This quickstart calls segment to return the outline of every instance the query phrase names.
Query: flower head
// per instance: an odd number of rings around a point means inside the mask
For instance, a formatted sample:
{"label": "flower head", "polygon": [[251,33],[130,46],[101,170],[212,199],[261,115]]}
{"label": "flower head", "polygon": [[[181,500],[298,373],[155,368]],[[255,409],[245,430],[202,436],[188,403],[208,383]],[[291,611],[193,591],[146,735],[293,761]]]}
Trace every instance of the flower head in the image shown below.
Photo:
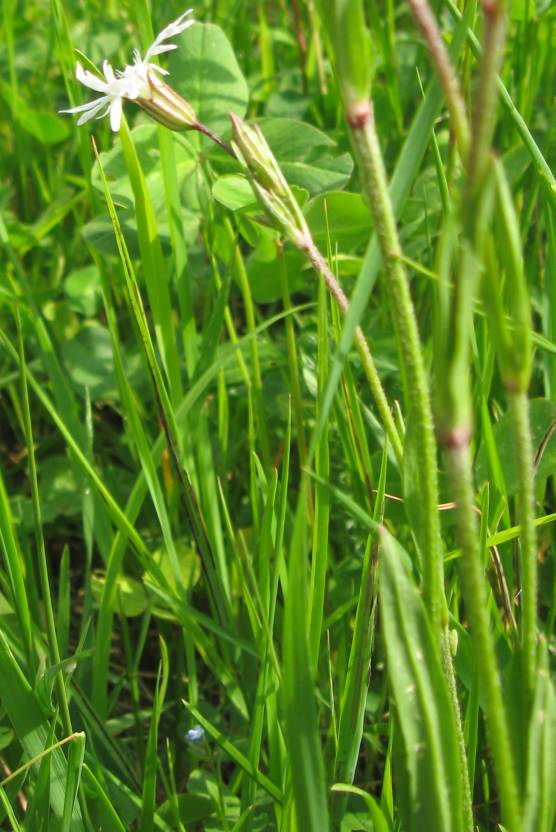
{"label": "flower head", "polygon": [[150,58],[177,48],[177,44],[165,43],[170,37],[175,37],[195,23],[192,19],[186,20],[193,10],[189,9],[178,18],[162,30],[148,49],[143,59],[138,50],[134,50],[133,64],[127,65],[122,71],[117,73],[120,78],[125,79],[127,86],[127,98],[134,100],[138,98],[149,98],[151,90],[151,81],[153,74],[168,75],[168,71],[157,65],[149,62]]}
{"label": "flower head", "polygon": [[194,743],[198,742],[203,739],[205,735],[205,731],[201,726],[197,724],[192,728],[187,731],[186,738],[189,742]]}
{"label": "flower head", "polygon": [[81,105],[60,112],[67,113],[81,113],[77,124],[81,125],[94,117],[101,118],[109,114],[112,130],[117,131],[120,126],[122,110],[122,99],[126,97],[127,83],[123,78],[116,77],[113,68],[106,59],[103,63],[103,73],[106,80],[102,80],[87,70],[86,71],[78,61],[76,69],[76,78],[87,87],[103,94],[98,98]]}
{"label": "flower head", "polygon": [[272,221],[288,239],[299,245],[308,238],[308,230],[305,219],[298,203],[272,151],[258,126],[251,127],[234,114],[230,113],[232,125],[232,146],[236,156],[248,179],[258,201]]}
{"label": "flower head", "polygon": [[134,51],[133,64],[115,72],[107,59],[103,63],[104,81],[84,68],[78,62],[75,75],[79,81],[89,88],[102,93],[101,97],[82,105],[61,111],[65,113],[81,113],[78,126],[94,117],[101,118],[109,113],[111,127],[114,132],[120,129],[123,99],[135,101],[156,119],[172,129],[182,129],[195,126],[197,121],[192,107],[157,76],[168,75],[168,71],[151,62],[151,58],[177,48],[177,44],[167,43],[168,39],[176,36],[195,23],[192,19],[186,20],[193,10],[189,9],[162,30],[142,58],[138,50]]}

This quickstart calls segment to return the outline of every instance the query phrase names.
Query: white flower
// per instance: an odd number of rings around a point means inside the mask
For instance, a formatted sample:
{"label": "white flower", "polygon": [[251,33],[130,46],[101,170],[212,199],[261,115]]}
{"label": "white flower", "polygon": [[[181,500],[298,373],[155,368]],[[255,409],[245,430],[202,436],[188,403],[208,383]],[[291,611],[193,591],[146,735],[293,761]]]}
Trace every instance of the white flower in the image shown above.
{"label": "white flower", "polygon": [[162,30],[145,54],[144,59],[138,50],[134,50],[134,61],[132,65],[127,65],[122,72],[118,72],[118,76],[126,80],[128,84],[127,97],[131,99],[146,98],[150,97],[150,87],[147,76],[149,70],[167,76],[168,72],[156,64],[149,63],[149,59],[159,54],[173,50],[177,48],[176,44],[163,43],[170,38],[175,37],[191,26],[195,21],[186,19],[191,13],[193,9],[189,9],[178,18]]}
{"label": "white flower", "polygon": [[124,79],[116,77],[113,68],[106,59],[103,63],[103,71],[106,82],[84,69],[78,61],[76,69],[76,78],[87,87],[103,94],[101,97],[76,107],[60,111],[64,113],[83,113],[76,124],[81,125],[96,116],[100,119],[110,113],[110,123],[113,131],[118,131],[120,126],[122,110],[122,99],[126,97],[127,83]]}
{"label": "white flower", "polygon": [[121,71],[114,72],[109,62],[105,60],[103,64],[103,71],[106,82],[86,70],[78,62],[76,72],[77,79],[86,86],[103,94],[100,98],[74,108],[60,111],[66,113],[83,113],[76,124],[81,125],[95,116],[101,118],[110,113],[110,123],[113,131],[119,131],[121,120],[123,99],[133,100],[140,104],[153,98],[153,83],[157,77],[153,74],[168,75],[168,71],[148,61],[150,58],[177,48],[177,44],[165,43],[169,38],[177,36],[192,25],[194,21],[185,19],[193,12],[190,8],[162,30],[142,58],[138,50],[134,50],[134,61],[132,65],[128,65]]}

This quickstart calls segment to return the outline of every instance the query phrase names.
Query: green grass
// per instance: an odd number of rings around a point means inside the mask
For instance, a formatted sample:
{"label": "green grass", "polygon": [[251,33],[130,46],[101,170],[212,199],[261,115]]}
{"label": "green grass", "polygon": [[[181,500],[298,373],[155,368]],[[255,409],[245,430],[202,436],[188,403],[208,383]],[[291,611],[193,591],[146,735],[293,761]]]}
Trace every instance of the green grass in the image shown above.
{"label": "green grass", "polygon": [[[83,125],[57,111],[96,97],[74,80],[75,64],[123,66],[183,9],[176,4],[4,1],[0,22],[0,828],[17,830],[271,830],[551,832],[556,828],[556,564],[554,555],[556,448],[556,261],[553,94],[556,71],[556,18],[551,3],[508,3],[505,41],[494,4],[433,4],[461,92],[452,100],[407,5],[325,0],[317,4],[219,1],[194,7],[195,24],[176,39],[180,48],[158,58],[207,131],[171,132],[129,101],[119,134],[103,118]],[[260,126],[271,150],[246,146],[241,120]],[[203,727],[201,740],[187,737],[194,725]]]}

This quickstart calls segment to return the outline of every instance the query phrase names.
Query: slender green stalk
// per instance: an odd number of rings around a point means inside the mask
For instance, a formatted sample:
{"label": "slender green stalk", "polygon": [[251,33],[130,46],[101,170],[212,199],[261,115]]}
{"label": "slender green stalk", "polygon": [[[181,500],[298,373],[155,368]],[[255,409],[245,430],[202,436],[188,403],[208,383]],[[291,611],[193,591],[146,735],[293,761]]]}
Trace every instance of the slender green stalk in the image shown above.
{"label": "slender green stalk", "polygon": [[410,6],[424,38],[433,61],[445,96],[451,119],[455,136],[460,152],[464,157],[467,153],[469,142],[469,127],[465,105],[458,80],[449,55],[441,35],[435,16],[427,0],[410,0]]}
{"label": "slender green stalk", "polygon": [[411,379],[411,404],[416,436],[416,445],[422,477],[423,525],[423,592],[434,629],[439,632],[445,604],[443,597],[443,569],[440,544],[436,447],[428,382],[417,323],[397,232],[395,216],[390,198],[386,173],[377,135],[372,102],[359,104],[348,111],[347,116],[364,191],[372,212],[376,231],[383,258],[393,315],[397,330],[406,382]]}
{"label": "slender green stalk", "polygon": [[467,614],[471,627],[477,669],[479,676],[489,737],[505,826],[512,832],[517,832],[521,829],[518,790],[504,703],[496,659],[493,636],[490,628],[488,600],[479,532],[474,506],[470,449],[468,442],[464,441],[447,449],[446,458],[453,494],[456,504],[456,518],[462,553],[460,575]]}
{"label": "slender green stalk", "polygon": [[449,695],[453,708],[456,726],[459,759],[461,774],[460,778],[462,791],[462,811],[466,832],[473,832],[474,827],[472,791],[470,781],[467,751],[458,697],[456,677],[451,649],[449,627],[444,627],[441,634],[441,649],[442,665],[448,687]]}
{"label": "slender green stalk", "polygon": [[490,163],[491,153],[491,144],[496,121],[498,92],[497,79],[502,60],[506,31],[506,23],[504,6],[500,0],[484,0],[483,5],[485,16],[485,31],[483,49],[479,70],[477,88],[472,117],[472,134],[469,146],[469,153],[467,165],[467,193],[466,198],[473,209],[473,202],[482,187],[486,171]]}
{"label": "slender green stalk", "polygon": [[537,669],[536,649],[537,637],[537,595],[538,589],[537,566],[537,541],[535,525],[535,507],[533,457],[528,398],[525,392],[509,392],[509,408],[511,420],[517,477],[517,501],[521,531],[520,539],[521,547],[521,592],[522,615],[521,637],[524,679],[529,707],[534,693]]}
{"label": "slender green stalk", "polygon": [[81,732],[74,732],[44,749],[40,752],[13,771],[0,782],[0,787],[3,788],[10,782],[39,762],[46,756],[50,754],[57,749],[76,739],[84,739],[85,733]]}

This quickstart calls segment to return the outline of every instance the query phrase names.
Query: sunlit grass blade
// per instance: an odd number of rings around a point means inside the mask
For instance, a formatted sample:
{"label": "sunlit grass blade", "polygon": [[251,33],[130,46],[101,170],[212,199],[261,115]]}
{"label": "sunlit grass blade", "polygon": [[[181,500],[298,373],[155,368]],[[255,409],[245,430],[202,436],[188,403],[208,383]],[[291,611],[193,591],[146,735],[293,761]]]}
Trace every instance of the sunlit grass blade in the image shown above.
{"label": "sunlit grass blade", "polygon": [[74,808],[77,799],[80,783],[86,743],[86,739],[84,733],[76,734],[74,741],[70,744],[69,748],[67,764],[67,770],[68,774],[67,778],[62,820],[61,825],[61,832],[69,832],[74,826]]}

